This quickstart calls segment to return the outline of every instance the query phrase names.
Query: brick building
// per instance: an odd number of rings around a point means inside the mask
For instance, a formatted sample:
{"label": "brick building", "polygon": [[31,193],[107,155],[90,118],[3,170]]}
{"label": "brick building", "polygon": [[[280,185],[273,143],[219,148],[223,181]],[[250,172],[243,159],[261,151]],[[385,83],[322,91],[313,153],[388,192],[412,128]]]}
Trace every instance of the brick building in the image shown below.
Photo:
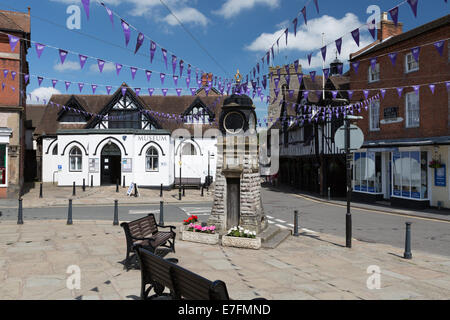
{"label": "brick building", "polygon": [[[371,89],[369,96],[380,94],[380,98],[369,105],[367,109],[363,108],[360,114],[364,119],[356,122],[365,134],[365,144],[354,154],[353,179],[354,197],[373,201],[389,199],[392,205],[413,207],[440,206],[450,207],[450,192],[447,169],[450,158],[450,109],[449,94],[445,82],[450,81],[449,54],[450,14],[404,33],[400,22],[396,27],[384,12],[378,28],[378,40],[350,56],[350,64],[359,61],[358,73],[351,67],[350,74],[350,89],[355,91],[353,102],[362,101],[364,96],[361,90]],[[433,43],[444,39],[444,48],[441,56]],[[430,163],[433,159],[443,164],[442,168],[430,168]],[[412,49],[420,46],[420,54],[417,61],[412,53]],[[388,53],[397,53],[395,66],[391,61]],[[372,68],[371,59],[376,57],[376,66]],[[435,84],[434,94],[428,84]],[[383,99],[380,89],[387,90]],[[403,91],[399,93],[396,87],[402,87]]]}
{"label": "brick building", "polygon": [[[26,85],[21,74],[28,74],[28,63],[26,60],[27,51],[30,46],[30,10],[26,13],[14,12],[10,11],[0,10],[0,69],[5,72],[6,77],[2,77],[2,89],[0,97],[0,198],[11,197],[17,197],[22,190],[24,178],[25,138],[25,113],[26,99],[21,94],[22,90],[26,95]],[[17,44],[12,53],[7,33],[13,35],[21,39]]]}

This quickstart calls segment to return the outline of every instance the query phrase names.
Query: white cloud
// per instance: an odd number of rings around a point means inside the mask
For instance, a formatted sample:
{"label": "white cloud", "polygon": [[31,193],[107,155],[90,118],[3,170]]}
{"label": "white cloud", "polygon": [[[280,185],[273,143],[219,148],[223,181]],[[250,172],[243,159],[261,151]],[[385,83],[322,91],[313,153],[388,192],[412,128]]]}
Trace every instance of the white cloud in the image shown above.
{"label": "white cloud", "polygon": [[38,88],[37,88],[31,92],[31,100],[29,94],[27,97],[27,104],[44,104],[43,99],[44,99],[48,102],[52,95],[55,94],[60,94],[62,93],[58,90],[52,87],[40,87]]}
{"label": "white cloud", "polygon": [[[116,71],[116,67],[114,63],[110,62],[106,62],[104,65],[103,70],[103,72],[109,72]],[[94,72],[98,73],[100,72],[98,67],[98,63],[94,63],[89,66],[89,70],[90,72]],[[123,70],[122,71],[123,73]]]}
{"label": "white cloud", "polygon": [[222,16],[227,19],[231,18],[237,15],[243,10],[253,9],[252,8],[257,5],[265,5],[271,8],[275,8],[279,6],[281,0],[227,0],[222,6],[219,10],[212,12]]}
{"label": "white cloud", "polygon": [[[267,52],[276,41],[278,36],[282,35],[279,42],[280,46],[280,52],[285,50],[303,52],[304,59],[300,59],[300,62],[304,68],[308,67],[308,61],[306,55],[311,52],[316,52],[312,59],[311,68],[322,67],[322,57],[320,51],[322,44],[322,31],[325,35],[325,44],[331,43],[327,47],[327,53],[326,64],[329,64],[335,57],[335,52],[336,48],[334,41],[343,35],[342,51],[340,55],[342,59],[348,59],[349,54],[357,51],[373,41],[369,34],[365,32],[361,32],[360,37],[360,46],[358,47],[351,36],[350,32],[363,24],[354,13],[348,13],[341,19],[337,19],[333,17],[325,15],[315,19],[309,20],[307,27],[303,23],[297,30],[297,35],[295,38],[292,28],[292,24],[289,28],[288,47],[285,43],[284,28],[273,33],[263,33],[249,45],[245,47],[246,50],[263,53]],[[277,53],[277,47],[275,43],[274,49]]]}
{"label": "white cloud", "polygon": [[[183,23],[188,23],[197,24],[202,26],[206,26],[210,22],[208,18],[199,11],[196,9],[187,7],[179,10],[173,11],[174,15]],[[172,14],[168,14],[163,20],[167,22],[169,25],[174,26],[178,25],[178,21]]]}
{"label": "white cloud", "polygon": [[80,67],[80,66],[79,62],[71,61],[65,61],[64,65],[60,63],[56,64],[53,66],[54,70],[59,71],[57,72],[73,71],[82,69]]}

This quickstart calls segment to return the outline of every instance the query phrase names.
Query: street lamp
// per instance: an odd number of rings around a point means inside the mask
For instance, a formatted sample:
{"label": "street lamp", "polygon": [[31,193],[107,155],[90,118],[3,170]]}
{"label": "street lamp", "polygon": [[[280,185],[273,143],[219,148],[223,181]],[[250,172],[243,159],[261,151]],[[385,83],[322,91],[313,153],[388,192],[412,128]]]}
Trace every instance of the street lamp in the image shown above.
{"label": "street lamp", "polygon": [[352,220],[350,208],[351,196],[351,158],[352,156],[350,152],[350,129],[351,131],[350,124],[350,120],[359,120],[364,118],[360,116],[347,115],[344,119],[345,121],[345,141],[346,163],[346,170],[347,176],[346,174],[347,190],[347,202],[346,225],[346,247],[351,249],[352,225]]}

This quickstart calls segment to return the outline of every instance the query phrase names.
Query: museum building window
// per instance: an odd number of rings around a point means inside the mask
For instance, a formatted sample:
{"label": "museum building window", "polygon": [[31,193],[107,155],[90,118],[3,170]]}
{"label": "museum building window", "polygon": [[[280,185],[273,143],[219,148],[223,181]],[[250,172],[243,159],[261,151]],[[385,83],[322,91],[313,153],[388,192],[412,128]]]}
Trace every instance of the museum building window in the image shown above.
{"label": "museum building window", "polygon": [[158,171],[159,167],[159,156],[158,152],[155,147],[151,147],[147,150],[146,155],[146,171]]}
{"label": "museum building window", "polygon": [[70,151],[69,155],[69,159],[70,171],[75,171],[73,172],[82,171],[82,155],[81,150],[77,147],[73,147]]}

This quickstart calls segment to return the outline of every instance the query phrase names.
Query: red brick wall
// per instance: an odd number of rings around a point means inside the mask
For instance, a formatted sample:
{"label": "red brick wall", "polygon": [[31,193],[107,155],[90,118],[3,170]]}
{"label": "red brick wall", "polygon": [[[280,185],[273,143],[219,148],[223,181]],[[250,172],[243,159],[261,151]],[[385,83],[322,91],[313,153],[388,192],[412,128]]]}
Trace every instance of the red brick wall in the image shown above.
{"label": "red brick wall", "polygon": [[[438,40],[447,38],[450,33],[450,25],[425,33],[403,42],[395,44],[389,47],[362,57],[354,61],[361,59],[357,75],[351,67],[350,74],[350,86],[352,90],[364,89],[368,88],[373,89],[407,86],[446,81],[450,80],[450,65],[448,61],[448,48],[446,40],[442,58],[433,45],[429,45],[421,47],[419,62],[419,70],[415,72],[405,73],[405,56],[410,50],[399,52],[395,68],[393,67],[388,55],[378,58],[380,66],[380,81],[368,83],[368,70],[370,66],[370,58],[389,53],[422,45],[428,43],[432,43]],[[357,121],[365,135],[365,140],[376,140],[441,136],[450,135],[448,94],[444,83],[437,85],[433,96],[428,86],[420,87],[420,128],[406,128],[405,99],[405,93],[414,92],[413,88],[405,88],[400,99],[396,90],[387,90],[384,100],[380,97],[380,120],[383,120],[383,110],[388,107],[399,107],[399,116],[405,120],[394,124],[380,124],[380,131],[369,131],[369,112],[362,108],[360,115],[365,119]],[[364,100],[364,96],[362,92],[355,92],[352,102]],[[375,93],[371,91],[369,97],[379,93],[378,89]]]}
{"label": "red brick wall", "polygon": [[[1,85],[0,88],[0,105],[9,106],[20,106],[20,89],[19,82],[21,78],[20,60],[14,60],[0,57],[0,76],[1,82],[5,83],[5,87],[3,91],[1,91]],[[0,34],[0,52],[9,54],[11,52],[9,43],[8,36],[4,34]],[[13,53],[18,54],[22,51],[21,44],[19,41]],[[7,77],[5,80],[3,73],[4,69],[10,70]],[[13,82],[11,75],[11,71],[15,71],[17,74]],[[10,87],[12,86],[16,89],[14,93]],[[16,36],[21,37],[23,36],[16,33]]]}

